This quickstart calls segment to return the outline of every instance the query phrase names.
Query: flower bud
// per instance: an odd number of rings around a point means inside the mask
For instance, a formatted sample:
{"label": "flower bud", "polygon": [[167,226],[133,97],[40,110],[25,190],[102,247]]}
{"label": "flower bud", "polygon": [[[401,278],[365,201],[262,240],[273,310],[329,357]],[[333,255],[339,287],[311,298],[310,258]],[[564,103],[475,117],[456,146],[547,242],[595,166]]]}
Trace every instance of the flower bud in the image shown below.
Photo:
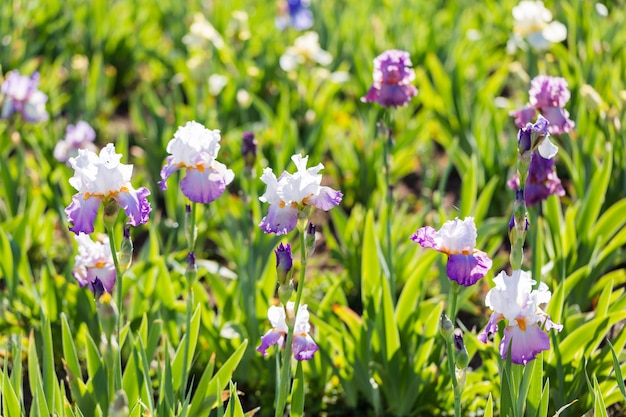
{"label": "flower bud", "polygon": [[460,332],[454,332],[454,341],[453,343],[455,352],[454,353],[455,357],[455,361],[457,368],[462,369],[467,369],[469,362],[469,356],[464,344],[463,337]]}
{"label": "flower bud", "polygon": [[107,340],[111,340],[114,331],[117,324],[119,312],[109,292],[105,292],[97,299],[97,310],[103,332],[106,336]]}
{"label": "flower bud", "polygon": [[118,253],[118,262],[121,274],[129,269],[132,262],[133,250],[133,245],[132,240],[130,236],[130,226],[124,226],[123,237],[121,244],[120,250]]}
{"label": "flower bud", "polygon": [[95,300],[97,301],[103,294],[107,292],[102,281],[97,277],[89,284],[89,288],[95,296]]}
{"label": "flower bud", "polygon": [[316,236],[316,225],[309,222],[308,227],[305,233],[305,237],[306,255],[307,259],[311,257],[315,250]]}
{"label": "flower bud", "polygon": [[290,300],[292,296],[293,292],[293,285],[290,283],[286,284],[283,284],[279,285],[278,291],[278,295],[279,299],[283,305],[286,305]]}
{"label": "flower bud", "polygon": [[288,277],[293,265],[293,259],[290,244],[285,245],[284,246],[282,242],[275,251],[276,257],[276,264],[277,278],[279,285],[285,285],[288,281]]}
{"label": "flower bud", "polygon": [[244,159],[246,169],[251,169],[254,165],[256,161],[257,155],[257,142],[254,136],[254,132],[243,132],[243,138],[241,151]]}
{"label": "flower bud", "polygon": [[192,224],[192,216],[195,214],[192,212],[192,208],[190,204],[186,204],[185,215],[184,220],[185,234],[189,249],[195,247],[195,243],[197,236],[197,229],[194,225],[194,230],[191,230]]}
{"label": "flower bud", "polygon": [[444,338],[446,341],[451,342],[454,334],[454,328],[453,324],[444,312],[443,311],[440,317],[440,330],[441,334]]}
{"label": "flower bud", "polygon": [[192,251],[188,253],[187,260],[187,265],[185,275],[187,280],[188,288],[191,288],[191,286],[194,282],[196,278],[197,274],[197,269],[195,253]]}
{"label": "flower bud", "polygon": [[127,417],[130,412],[128,406],[128,401],[126,393],[122,389],[115,392],[114,400],[110,405],[108,415],[111,417]]}

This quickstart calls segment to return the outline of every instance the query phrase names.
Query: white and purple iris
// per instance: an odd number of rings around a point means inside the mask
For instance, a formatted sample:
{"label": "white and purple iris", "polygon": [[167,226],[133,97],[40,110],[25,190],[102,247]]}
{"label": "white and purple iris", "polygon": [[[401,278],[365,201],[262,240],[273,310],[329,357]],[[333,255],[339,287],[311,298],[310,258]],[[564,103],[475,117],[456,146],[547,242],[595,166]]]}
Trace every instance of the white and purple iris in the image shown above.
{"label": "white and purple iris", "polygon": [[169,141],[166,149],[169,154],[166,165],[162,169],[160,174],[162,179],[159,183],[161,190],[167,189],[166,182],[170,175],[182,168],[186,168],[186,176],[181,182],[181,189],[183,193],[190,201],[207,204],[213,201],[223,194],[227,185],[234,179],[234,172],[216,160],[220,146],[220,130],[210,130],[193,120],[178,128],[173,139]]}
{"label": "white and purple iris", "polygon": [[39,78],[39,72],[34,72],[30,77],[21,75],[17,70],[12,70],[6,77],[0,88],[0,92],[5,96],[0,116],[4,120],[14,113],[20,113],[23,119],[28,122],[40,122],[48,120],[49,116],[45,108],[46,103],[48,98],[46,94],[38,90]]}
{"label": "white and purple iris", "polygon": [[326,186],[321,186],[322,175],[317,173],[324,168],[321,163],[313,167],[307,168],[308,156],[304,157],[296,153],[291,159],[295,163],[297,170],[293,175],[285,171],[277,179],[271,168],[265,168],[260,180],[267,185],[266,191],[259,199],[270,204],[267,216],[263,218],[259,225],[266,233],[274,233],[278,235],[286,234],[295,228],[299,217],[308,218],[308,209],[315,207],[327,211],[336,206],[341,202],[343,196],[341,192]]}
{"label": "white and purple iris", "polygon": [[550,348],[550,343],[547,331],[554,329],[560,332],[564,326],[552,322],[549,316],[539,307],[546,304],[551,300],[551,294],[546,284],[541,282],[537,289],[532,289],[536,283],[529,272],[515,269],[510,277],[503,271],[493,279],[496,286],[487,293],[485,303],[493,312],[485,329],[477,336],[483,343],[487,342],[488,336],[498,331],[497,323],[502,320],[506,320],[507,324],[499,348],[502,358],[506,359],[510,349],[512,362],[524,365],[535,358],[537,354]]}
{"label": "white and purple iris", "polygon": [[532,80],[529,92],[529,104],[521,109],[513,111],[509,114],[515,118],[515,123],[518,127],[522,128],[536,116],[538,111],[548,120],[549,124],[548,131],[552,134],[560,134],[569,132],[574,128],[575,124],[569,117],[569,113],[564,107],[569,100],[571,95],[568,89],[568,83],[564,78],[539,75]]}
{"label": "white and purple iris", "polygon": [[492,261],[485,252],[475,249],[477,234],[476,226],[472,217],[467,217],[463,220],[457,219],[445,222],[439,231],[429,226],[421,228],[409,238],[426,248],[431,248],[448,255],[447,274],[449,278],[464,286],[471,286],[487,274],[492,265]]}
{"label": "white and purple iris", "polygon": [[99,236],[99,241],[93,241],[87,234],[81,233],[74,236],[78,244],[78,253],[75,258],[75,265],[72,270],[72,274],[81,287],[88,286],[91,291],[95,293],[97,289],[93,287],[97,279],[100,280],[105,290],[110,293],[116,281],[116,273],[108,238],[106,235]]}
{"label": "white and purple iris", "polygon": [[384,52],[374,59],[373,84],[365,96],[360,99],[364,102],[375,102],[384,107],[396,107],[406,105],[418,92],[415,86],[411,84],[415,78],[415,73],[413,69],[409,53],[401,50],[389,50]]}
{"label": "white and purple iris", "polygon": [[[319,348],[310,336],[309,312],[306,305],[300,305],[297,313],[295,317],[293,332],[292,347],[293,355],[296,360],[309,360]],[[273,328],[261,337],[261,344],[257,349],[263,356],[267,356],[267,349],[271,346],[276,344],[282,348],[284,344],[289,330],[286,321],[285,308],[282,306],[270,306],[268,310],[268,318]],[[294,310],[294,302],[287,302],[286,310],[290,320],[293,320]]]}
{"label": "white and purple iris", "polygon": [[66,129],[66,133],[65,138],[57,143],[53,152],[54,157],[60,162],[67,162],[70,157],[75,157],[78,153],[78,149],[87,149],[93,151],[96,149],[93,143],[96,137],[96,134],[93,128],[85,121],[79,121],[75,125],[69,124]]}
{"label": "white and purple iris", "polygon": [[116,154],[114,144],[109,144],[97,155],[90,150],[80,149],[77,157],[69,159],[69,163],[75,171],[74,176],[70,178],[69,182],[78,192],[72,198],[72,202],[65,210],[69,222],[73,224],[69,229],[76,234],[83,233],[88,234],[94,232],[94,221],[101,203],[107,204],[116,203],[123,209],[129,219],[127,223],[134,226],[147,223],[151,207],[146,197],[151,193],[145,186],[135,190],[130,182],[133,166],[120,163],[121,154]]}

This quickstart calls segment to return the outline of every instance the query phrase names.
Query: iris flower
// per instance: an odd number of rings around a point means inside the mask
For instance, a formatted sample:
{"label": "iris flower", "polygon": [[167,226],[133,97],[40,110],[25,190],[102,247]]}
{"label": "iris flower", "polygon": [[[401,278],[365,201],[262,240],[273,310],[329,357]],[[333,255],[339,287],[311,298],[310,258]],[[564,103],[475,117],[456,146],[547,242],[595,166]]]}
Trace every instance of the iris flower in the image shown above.
{"label": "iris flower", "polygon": [[72,274],[82,288],[87,284],[90,290],[95,293],[94,283],[99,279],[105,290],[110,293],[116,281],[116,273],[111,251],[108,237],[106,235],[100,236],[98,241],[93,241],[87,234],[81,233],[74,236],[78,244],[78,253],[75,258],[75,265],[72,270]]}
{"label": "iris flower", "polygon": [[521,43],[524,38],[532,48],[539,51],[547,49],[554,43],[558,43],[565,40],[567,36],[567,28],[561,23],[557,21],[552,21],[552,14],[544,5],[542,1],[536,1],[524,0],[511,10],[514,20],[514,36],[511,41],[511,45],[522,46]]}
{"label": "iris flower", "polygon": [[415,86],[411,84],[415,78],[415,73],[413,69],[409,53],[401,50],[387,50],[374,59],[373,83],[367,94],[360,100],[364,102],[375,102],[384,107],[396,107],[406,105],[410,100],[418,92]]}
{"label": "iris flower", "polygon": [[293,175],[284,171],[277,179],[271,168],[265,168],[260,180],[267,185],[266,191],[259,199],[270,204],[267,216],[264,217],[259,225],[266,233],[286,234],[295,228],[299,217],[307,218],[309,210],[314,207],[327,211],[336,206],[341,202],[343,196],[341,192],[326,186],[321,186],[322,175],[317,173],[324,168],[321,163],[311,168],[307,168],[308,156],[304,157],[296,153],[291,159],[296,165],[297,170]]}
{"label": "iris flower", "polygon": [[94,231],[94,223],[100,204],[104,202],[105,206],[112,204],[118,204],[125,212],[128,218],[128,224],[135,226],[146,224],[151,208],[146,196],[150,195],[150,191],[144,187],[135,190],[130,182],[133,166],[120,163],[121,154],[116,154],[114,144],[109,144],[97,155],[90,150],[80,149],[77,157],[69,159],[70,165],[75,171],[74,176],[69,179],[70,184],[79,191],[72,198],[72,202],[65,210],[69,222],[73,224],[69,229],[76,234],[83,233],[89,234]]}
{"label": "iris flower", "polygon": [[475,248],[477,235],[477,231],[472,217],[467,217],[463,220],[457,219],[445,222],[439,232],[429,226],[420,228],[416,233],[412,235],[411,239],[426,248],[431,248],[448,255],[447,274],[449,278],[464,286],[471,286],[487,274],[492,265],[492,260],[483,252]]}
{"label": "iris flower", "polygon": [[49,116],[45,108],[45,104],[48,98],[46,94],[38,90],[39,78],[39,72],[34,72],[30,77],[22,75],[16,70],[10,71],[0,87],[0,91],[4,96],[3,106],[0,114],[0,118],[5,119],[14,113],[20,113],[24,120],[30,122],[40,122],[48,120]]}
{"label": "iris flower", "polygon": [[[554,159],[543,158],[538,152],[532,152],[531,159],[528,171],[528,176],[525,183],[524,194],[524,198],[527,206],[535,205],[546,199],[551,195],[564,196],[565,191],[556,172]],[[509,187],[516,191],[519,187],[519,179],[517,173],[508,183]]]}
{"label": "iris flower", "polygon": [[159,183],[161,190],[167,189],[166,181],[172,173],[182,168],[186,168],[186,176],[181,182],[181,189],[184,195],[188,197],[190,201],[207,204],[218,198],[225,191],[225,187],[234,180],[234,172],[216,160],[220,146],[220,130],[209,130],[199,123],[192,121],[177,129],[173,139],[167,144],[167,152],[171,154],[167,159],[167,163],[162,169],[160,174],[162,179]]}
{"label": "iris flower", "polygon": [[529,104],[521,109],[513,111],[509,114],[515,118],[515,124],[520,128],[524,126],[534,118],[539,113],[545,117],[549,123],[549,133],[554,134],[560,134],[568,132],[574,128],[575,124],[569,117],[569,113],[564,107],[570,98],[570,93],[568,89],[568,83],[564,78],[539,75],[532,80],[529,92]]}
{"label": "iris flower", "polygon": [[275,21],[276,27],[281,30],[284,30],[287,26],[291,26],[297,30],[307,30],[313,26],[313,15],[309,7],[309,0],[288,0],[281,3],[279,13]]}
{"label": "iris flower", "polygon": [[[293,355],[296,360],[309,360],[319,348],[310,336],[309,312],[306,305],[300,305],[295,320],[293,332],[292,347]],[[267,356],[267,349],[271,346],[276,344],[282,348],[285,342],[288,331],[288,326],[286,322],[285,309],[281,306],[270,306],[268,310],[268,318],[272,327],[261,339],[261,344],[257,349],[263,356]],[[289,301],[286,309],[290,320],[293,320],[294,310],[294,303]]]}
{"label": "iris flower", "polygon": [[497,323],[503,319],[507,322],[499,348],[502,358],[506,360],[509,349],[511,353],[511,362],[518,364],[526,364],[541,352],[550,348],[550,343],[547,331],[554,329],[561,331],[563,326],[552,322],[550,317],[540,308],[551,300],[551,294],[546,284],[541,282],[537,289],[532,289],[536,283],[529,272],[515,269],[510,277],[503,271],[493,279],[495,286],[486,294],[485,305],[494,311],[486,327],[477,337],[485,344],[489,335],[498,332]]}

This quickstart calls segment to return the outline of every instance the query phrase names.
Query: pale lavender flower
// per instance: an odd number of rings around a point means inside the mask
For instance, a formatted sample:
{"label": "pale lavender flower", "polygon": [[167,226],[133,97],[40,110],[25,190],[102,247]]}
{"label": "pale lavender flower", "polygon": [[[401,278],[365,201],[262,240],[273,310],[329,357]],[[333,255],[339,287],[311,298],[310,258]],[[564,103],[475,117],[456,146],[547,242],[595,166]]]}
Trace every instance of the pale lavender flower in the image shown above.
{"label": "pale lavender flower", "polygon": [[406,105],[410,100],[418,92],[415,86],[411,84],[415,77],[415,73],[413,69],[409,53],[401,50],[387,50],[374,59],[373,83],[367,94],[360,100],[364,102],[375,102],[384,107],[396,107]]}
{"label": "pale lavender flower", "polygon": [[426,248],[431,248],[448,255],[447,274],[449,278],[464,286],[471,286],[487,274],[492,265],[492,261],[486,253],[475,248],[477,233],[473,217],[467,217],[463,220],[457,219],[445,222],[439,232],[429,226],[421,228],[409,238]]}
{"label": "pale lavender flower", "polygon": [[93,151],[96,149],[93,143],[96,136],[94,129],[85,121],[80,121],[75,125],[69,124],[66,128],[66,133],[65,138],[57,143],[53,152],[54,157],[60,162],[67,162],[70,157],[74,157],[78,155],[78,149],[87,149]]}
{"label": "pale lavender flower", "polygon": [[539,75],[532,80],[529,92],[529,105],[519,110],[512,111],[510,115],[514,117],[516,125],[521,128],[529,122],[536,116],[538,112],[546,118],[549,122],[549,132],[552,134],[561,134],[571,131],[575,125],[573,121],[569,119],[569,113],[564,107],[570,98],[570,94],[567,82],[564,78]]}
{"label": "pale lavender flower", "polygon": [[116,281],[116,273],[108,236],[104,235],[98,236],[98,241],[93,241],[88,234],[80,233],[74,236],[78,244],[78,253],[75,258],[75,264],[72,270],[72,274],[81,287],[88,286],[95,295],[99,285],[102,285],[105,291],[110,293]]}
{"label": "pale lavender flower", "polygon": [[209,130],[199,123],[192,121],[183,126],[178,128],[172,140],[167,144],[167,152],[171,154],[167,159],[167,163],[162,169],[160,174],[162,179],[159,183],[161,190],[167,189],[166,181],[172,173],[185,167],[186,175],[181,182],[181,189],[184,195],[188,197],[190,201],[207,204],[221,196],[227,185],[231,183],[234,178],[234,172],[216,160],[220,146],[220,130]]}
{"label": "pale lavender flower", "polygon": [[[297,360],[309,360],[319,348],[309,334],[310,330],[309,317],[309,313],[306,305],[300,305],[294,320],[294,302],[289,301],[286,308],[289,319],[294,321],[292,345],[293,356]],[[286,322],[285,309],[281,306],[270,306],[268,310],[268,318],[272,327],[261,339],[261,344],[257,349],[263,356],[267,356],[267,349],[271,346],[277,344],[281,349],[284,345],[289,330]]]}
{"label": "pale lavender flower", "polygon": [[9,72],[0,89],[0,93],[4,95],[4,100],[0,116],[3,120],[15,113],[20,113],[23,119],[28,122],[40,122],[48,120],[49,116],[45,108],[45,104],[48,98],[46,94],[38,90],[39,78],[39,72],[34,72],[30,77],[22,75],[16,70]]}
{"label": "pale lavender flower", "polygon": [[74,224],[69,229],[77,234],[81,232],[89,234],[94,231],[94,223],[100,204],[104,202],[105,206],[112,204],[118,204],[124,211],[129,219],[127,223],[136,226],[140,224],[146,224],[151,208],[146,197],[151,193],[145,186],[136,190],[130,182],[133,166],[120,163],[121,154],[116,154],[114,144],[109,144],[97,155],[90,150],[80,149],[76,158],[70,158],[69,163],[75,171],[74,176],[70,178],[69,182],[78,192],[72,198],[72,202],[65,210],[69,222]]}
{"label": "pale lavender flower", "polygon": [[259,199],[270,204],[267,216],[263,218],[259,226],[267,233],[285,234],[294,229],[300,216],[308,217],[307,211],[314,207],[327,211],[336,206],[341,202],[343,196],[341,192],[326,186],[321,186],[322,175],[317,173],[324,168],[321,163],[311,168],[307,168],[308,156],[304,157],[296,153],[291,159],[296,165],[297,170],[293,175],[284,171],[277,179],[271,168],[265,168],[260,180],[267,185],[266,191]]}
{"label": "pale lavender flower", "polygon": [[497,322],[505,319],[507,323],[499,348],[502,358],[506,360],[509,349],[511,350],[511,362],[524,365],[535,358],[537,354],[550,348],[550,343],[547,331],[554,329],[560,332],[564,326],[552,322],[549,316],[540,308],[551,300],[551,294],[546,284],[541,282],[537,290],[532,288],[536,284],[528,271],[514,270],[511,277],[503,271],[492,280],[496,286],[490,290],[486,296],[485,303],[493,312],[486,327],[477,337],[485,344],[489,335],[498,332]]}

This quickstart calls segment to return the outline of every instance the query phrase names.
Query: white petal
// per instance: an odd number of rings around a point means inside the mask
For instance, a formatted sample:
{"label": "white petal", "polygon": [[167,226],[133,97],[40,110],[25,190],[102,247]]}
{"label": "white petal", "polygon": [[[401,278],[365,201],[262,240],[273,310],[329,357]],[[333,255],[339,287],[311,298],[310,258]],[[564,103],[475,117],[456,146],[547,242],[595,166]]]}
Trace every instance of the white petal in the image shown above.
{"label": "white petal", "polygon": [[546,159],[550,159],[554,157],[557,153],[558,151],[558,147],[556,146],[550,141],[548,137],[546,137],[541,143],[538,148],[538,150],[541,156]]}
{"label": "white petal", "polygon": [[555,21],[550,23],[543,29],[542,34],[545,39],[552,43],[558,43],[564,41],[567,37],[567,29],[564,24]]}

